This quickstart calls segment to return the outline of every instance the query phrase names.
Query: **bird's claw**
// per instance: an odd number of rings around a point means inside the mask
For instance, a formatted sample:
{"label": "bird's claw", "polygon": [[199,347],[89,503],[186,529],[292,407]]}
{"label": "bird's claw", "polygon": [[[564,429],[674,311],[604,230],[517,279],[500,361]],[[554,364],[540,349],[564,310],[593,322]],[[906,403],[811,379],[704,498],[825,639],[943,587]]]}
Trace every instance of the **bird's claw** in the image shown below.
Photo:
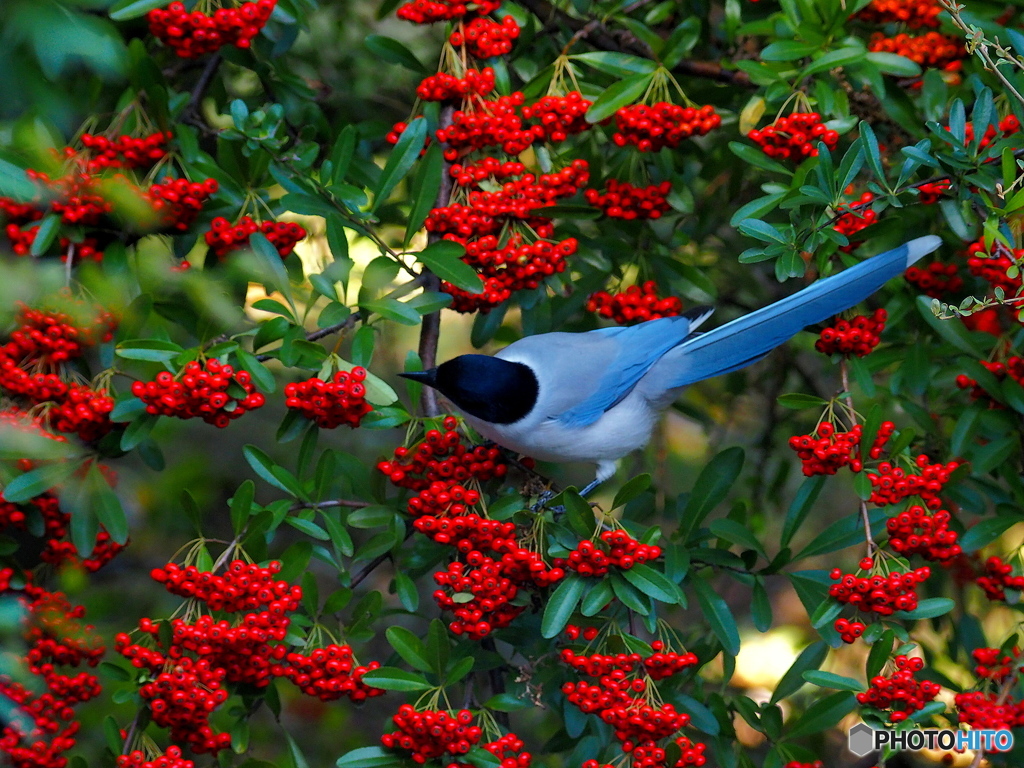
{"label": "bird's claw", "polygon": [[554,490],[549,489],[540,494],[537,501],[531,506],[531,512],[537,513],[545,509],[547,503],[558,494]]}

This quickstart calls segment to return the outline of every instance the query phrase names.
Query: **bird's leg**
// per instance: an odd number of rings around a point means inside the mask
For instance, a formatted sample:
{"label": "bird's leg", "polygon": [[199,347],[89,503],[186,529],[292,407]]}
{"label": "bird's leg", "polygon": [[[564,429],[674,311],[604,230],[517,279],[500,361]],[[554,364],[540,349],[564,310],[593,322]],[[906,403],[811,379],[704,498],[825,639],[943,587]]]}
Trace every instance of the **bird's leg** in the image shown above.
{"label": "bird's leg", "polygon": [[597,472],[594,480],[592,481],[580,491],[580,496],[585,498],[604,482],[613,477],[617,469],[617,461],[613,460],[603,460],[598,462]]}
{"label": "bird's leg", "polygon": [[583,488],[579,493],[581,497],[585,498],[597,488],[603,481],[597,478],[596,478]]}
{"label": "bird's leg", "polygon": [[542,511],[547,503],[560,492],[550,489],[545,491],[539,496],[537,501],[531,506],[530,511],[536,513]]}

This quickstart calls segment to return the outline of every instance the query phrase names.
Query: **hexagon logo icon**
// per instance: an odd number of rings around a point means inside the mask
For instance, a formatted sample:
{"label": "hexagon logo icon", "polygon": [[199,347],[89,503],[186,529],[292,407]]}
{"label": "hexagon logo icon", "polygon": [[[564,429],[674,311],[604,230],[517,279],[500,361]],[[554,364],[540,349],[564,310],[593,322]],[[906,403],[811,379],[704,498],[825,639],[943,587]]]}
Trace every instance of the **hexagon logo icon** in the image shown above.
{"label": "hexagon logo icon", "polygon": [[873,751],[874,741],[873,735],[874,731],[871,727],[864,723],[859,723],[848,730],[848,750],[859,757],[863,757]]}

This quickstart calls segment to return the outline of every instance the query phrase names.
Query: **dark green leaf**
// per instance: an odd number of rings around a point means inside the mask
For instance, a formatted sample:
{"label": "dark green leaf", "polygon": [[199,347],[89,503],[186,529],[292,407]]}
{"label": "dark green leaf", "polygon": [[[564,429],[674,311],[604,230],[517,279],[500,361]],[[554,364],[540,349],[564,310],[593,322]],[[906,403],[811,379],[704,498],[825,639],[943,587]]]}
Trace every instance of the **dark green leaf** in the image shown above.
{"label": "dark green leaf", "polygon": [[796,693],[805,683],[804,673],[810,670],[815,670],[819,668],[829,653],[829,646],[824,641],[818,641],[806,647],[800,654],[780,680],[770,700],[773,704]]}
{"label": "dark green leaf", "polygon": [[637,564],[630,568],[622,571],[623,577],[645,595],[664,603],[673,604],[678,603],[678,595],[675,585],[662,574],[646,564]]}
{"label": "dark green leaf", "polygon": [[721,452],[712,459],[701,472],[688,499],[682,514],[679,536],[684,542],[700,526],[707,515],[713,508],[723,501],[735,483],[742,469],[745,454],[742,448],[732,447]]}
{"label": "dark green leaf", "polygon": [[365,673],[363,681],[368,685],[386,690],[403,691],[422,691],[429,690],[434,687],[420,675],[393,667],[382,667]]}
{"label": "dark green leaf", "polygon": [[427,133],[427,120],[421,117],[412,121],[403,132],[388,158],[380,177],[378,184],[374,192],[374,201],[371,207],[371,212],[375,211],[390,195],[399,182],[403,179],[412,167],[423,148]]}
{"label": "dark green leaf", "polygon": [[417,259],[440,278],[470,293],[479,293],[483,291],[483,282],[476,270],[467,264],[460,258],[466,250],[461,244],[446,240],[441,240],[429,245],[423,250],[416,254]]}
{"label": "dark green leaf", "polygon": [[651,81],[652,76],[649,72],[623,78],[605,90],[594,102],[586,114],[586,120],[590,123],[598,123],[613,116],[618,110],[635,102],[642,97]]}
{"label": "dark green leaf", "polygon": [[570,575],[551,593],[546,604],[541,623],[541,631],[544,638],[553,638],[560,634],[570,619],[581,599],[586,587],[586,583],[580,576]]}
{"label": "dark green leaf", "polygon": [[689,579],[694,588],[702,613],[708,624],[726,652],[734,656],[739,653],[740,645],[739,632],[734,618],[726,602],[703,577]]}
{"label": "dark green leaf", "polygon": [[428,74],[428,70],[404,44],[392,38],[381,35],[371,34],[365,38],[364,43],[367,49],[376,56],[385,61],[402,66],[414,72],[422,74]]}
{"label": "dark green leaf", "polygon": [[408,629],[398,626],[391,626],[384,632],[390,644],[406,663],[424,672],[433,672],[440,674],[443,670],[435,669],[428,657],[426,649],[422,641]]}

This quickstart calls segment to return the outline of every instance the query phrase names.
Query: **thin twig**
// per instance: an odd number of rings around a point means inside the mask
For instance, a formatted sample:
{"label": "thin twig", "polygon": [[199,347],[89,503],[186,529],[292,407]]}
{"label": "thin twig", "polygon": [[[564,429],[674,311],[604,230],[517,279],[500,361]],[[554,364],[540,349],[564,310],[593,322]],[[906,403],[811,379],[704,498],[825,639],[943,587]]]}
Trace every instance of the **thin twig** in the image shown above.
{"label": "thin twig", "polygon": [[[869,514],[866,501],[861,499],[859,503],[859,510],[863,523],[868,557],[873,557],[877,549],[877,545],[873,538]],[[840,363],[841,380],[850,419],[853,425],[857,423],[856,412],[850,390],[847,362],[845,357]],[[866,435],[861,439],[867,439]]]}
{"label": "thin twig", "polygon": [[[437,366],[437,351],[439,340],[441,311],[437,310],[423,317],[420,334],[418,352],[424,370],[428,370]],[[433,207],[439,208],[447,205],[451,196],[452,182],[450,171],[451,163],[446,160],[442,164],[440,185]],[[425,416],[435,416],[440,413],[436,392],[432,387],[423,386],[421,398],[421,408]],[[424,266],[422,272],[425,276],[424,291],[440,291],[441,280]],[[441,111],[438,128],[443,129],[451,125],[455,106],[447,105]],[[428,237],[429,244],[438,241],[441,237],[435,233],[430,233]]]}
{"label": "thin twig", "polygon": [[348,499],[337,499],[318,502],[313,502],[309,503],[299,502],[289,508],[289,512],[294,512],[303,509],[345,508],[352,508],[357,509],[372,506],[370,502]]}
{"label": "thin twig", "polygon": [[196,113],[203,97],[218,69],[222,61],[222,56],[218,53],[209,59],[193,90],[185,111],[185,115],[192,115]]}

